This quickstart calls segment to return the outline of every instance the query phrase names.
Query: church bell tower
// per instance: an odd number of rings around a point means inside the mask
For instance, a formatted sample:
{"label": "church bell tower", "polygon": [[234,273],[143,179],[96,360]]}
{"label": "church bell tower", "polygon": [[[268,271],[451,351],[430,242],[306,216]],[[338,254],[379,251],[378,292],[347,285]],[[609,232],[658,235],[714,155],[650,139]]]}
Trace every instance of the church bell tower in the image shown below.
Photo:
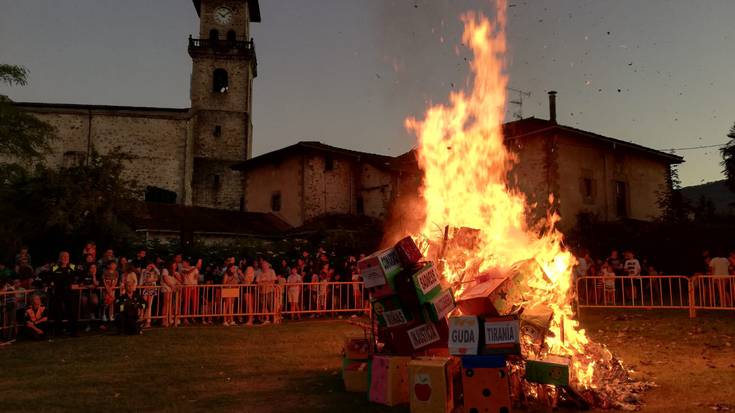
{"label": "church bell tower", "polygon": [[242,209],[243,197],[243,180],[240,172],[231,170],[229,166],[251,158],[252,130],[251,112],[252,104],[252,81],[257,75],[257,63],[254,42],[249,36],[249,23],[261,21],[258,0],[193,0],[200,22],[199,37],[189,37],[188,51],[192,59],[192,69],[190,93],[192,114],[190,159],[192,159],[191,198],[190,203],[196,206],[230,209]]}

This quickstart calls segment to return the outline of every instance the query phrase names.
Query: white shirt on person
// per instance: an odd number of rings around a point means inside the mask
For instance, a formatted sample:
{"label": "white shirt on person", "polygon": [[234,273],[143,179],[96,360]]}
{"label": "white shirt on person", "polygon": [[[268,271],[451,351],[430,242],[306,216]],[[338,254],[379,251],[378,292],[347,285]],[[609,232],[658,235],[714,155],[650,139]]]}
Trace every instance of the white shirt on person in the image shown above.
{"label": "white shirt on person", "polygon": [[712,276],[729,276],[729,262],[727,258],[721,257],[715,257],[711,259],[709,264]]}

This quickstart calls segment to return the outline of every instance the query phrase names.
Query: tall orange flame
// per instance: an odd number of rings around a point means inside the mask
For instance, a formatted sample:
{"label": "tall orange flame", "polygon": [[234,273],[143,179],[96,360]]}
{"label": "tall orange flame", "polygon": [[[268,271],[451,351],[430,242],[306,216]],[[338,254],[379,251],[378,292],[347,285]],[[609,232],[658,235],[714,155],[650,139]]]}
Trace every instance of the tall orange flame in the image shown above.
{"label": "tall orange flame", "polygon": [[575,258],[562,246],[562,235],[553,227],[559,218],[553,214],[548,217],[543,235],[527,226],[525,196],[508,186],[507,176],[516,159],[505,147],[502,129],[505,110],[507,78],[504,61],[506,51],[505,22],[506,1],[497,1],[495,25],[480,13],[468,12],[461,17],[465,27],[462,39],[475,55],[471,63],[471,89],[467,92],[451,92],[448,105],[435,105],[428,109],[423,120],[406,119],[406,127],[417,135],[419,163],[424,175],[422,194],[425,205],[425,218],[419,239],[439,240],[446,225],[456,228],[466,227],[479,230],[471,252],[450,251],[443,258],[444,277],[458,285],[467,285],[479,273],[495,270],[501,271],[522,260],[535,259],[542,267],[531,276],[524,296],[529,301],[518,305],[542,303],[553,310],[552,337],[546,338],[550,353],[572,356],[575,383],[583,387],[591,387],[595,362],[583,356],[588,340],[583,330],[579,330],[572,311],[571,276]]}

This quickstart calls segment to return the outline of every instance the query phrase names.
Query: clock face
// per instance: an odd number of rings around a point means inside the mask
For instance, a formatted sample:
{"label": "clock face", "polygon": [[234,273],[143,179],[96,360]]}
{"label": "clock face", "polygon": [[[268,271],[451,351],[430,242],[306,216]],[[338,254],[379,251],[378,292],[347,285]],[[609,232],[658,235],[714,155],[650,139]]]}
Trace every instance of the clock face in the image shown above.
{"label": "clock face", "polygon": [[229,8],[222,6],[224,7],[218,7],[214,12],[214,18],[216,22],[222,25],[226,25],[230,23],[232,19],[232,12]]}

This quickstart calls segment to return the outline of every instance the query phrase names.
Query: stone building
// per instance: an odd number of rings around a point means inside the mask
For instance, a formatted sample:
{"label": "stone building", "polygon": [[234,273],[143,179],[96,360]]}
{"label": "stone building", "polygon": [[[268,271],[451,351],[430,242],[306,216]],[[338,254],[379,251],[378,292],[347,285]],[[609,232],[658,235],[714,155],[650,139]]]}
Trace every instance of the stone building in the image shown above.
{"label": "stone building", "polygon": [[556,92],[549,92],[550,120],[545,120],[532,117],[504,124],[505,145],[519,157],[510,177],[511,183],[522,191],[530,204],[537,204],[535,215],[543,215],[548,207],[548,194],[554,194],[554,206],[562,218],[560,225],[562,229],[574,226],[580,213],[590,215],[603,222],[624,219],[649,221],[659,216],[661,212],[658,202],[660,195],[671,190],[671,166],[683,162],[682,157],[649,148],[630,142],[563,125],[556,123]]}
{"label": "stone building", "polygon": [[[659,195],[671,190],[671,165],[683,162],[681,157],[632,143],[556,123],[555,91],[550,96],[550,120],[528,118],[503,124],[506,146],[517,155],[517,163],[509,174],[509,184],[523,192],[529,202],[532,221],[545,216],[549,206],[549,193],[555,197],[553,206],[562,218],[560,228],[567,229],[575,225],[580,214],[592,215],[603,222],[621,219],[650,220],[660,215]],[[311,142],[302,142],[250,159],[234,167],[244,173],[245,210],[252,212],[272,212],[294,227],[322,215],[335,214],[364,215],[391,222],[391,229],[403,233],[413,229],[421,211],[413,205],[419,193],[421,177],[415,151],[394,157],[358,152]]]}
{"label": "stone building", "polygon": [[243,183],[241,174],[229,167],[250,158],[252,142],[252,83],[257,74],[257,63],[253,41],[250,37],[249,24],[261,20],[258,0],[192,0],[200,21],[198,38],[188,38],[188,52],[192,59],[192,69],[190,89],[191,108],[159,108],[40,103],[16,103],[23,109],[54,126],[58,137],[52,144],[52,151],[46,160],[48,165],[57,167],[85,162],[93,151],[105,154],[116,148],[135,157],[125,168],[124,177],[135,179],[145,191],[146,200],[225,209],[241,209],[243,201]]}
{"label": "stone building", "polygon": [[[233,168],[244,173],[245,210],[249,212],[271,212],[293,226],[298,227],[307,221],[325,215],[345,214],[350,215],[362,215],[380,220],[385,220],[392,202],[408,187],[403,183],[417,172],[415,163],[405,162],[399,157],[384,156],[334,147],[317,142],[300,142],[290,146],[258,156],[237,165]],[[415,194],[415,184],[410,192]]]}

